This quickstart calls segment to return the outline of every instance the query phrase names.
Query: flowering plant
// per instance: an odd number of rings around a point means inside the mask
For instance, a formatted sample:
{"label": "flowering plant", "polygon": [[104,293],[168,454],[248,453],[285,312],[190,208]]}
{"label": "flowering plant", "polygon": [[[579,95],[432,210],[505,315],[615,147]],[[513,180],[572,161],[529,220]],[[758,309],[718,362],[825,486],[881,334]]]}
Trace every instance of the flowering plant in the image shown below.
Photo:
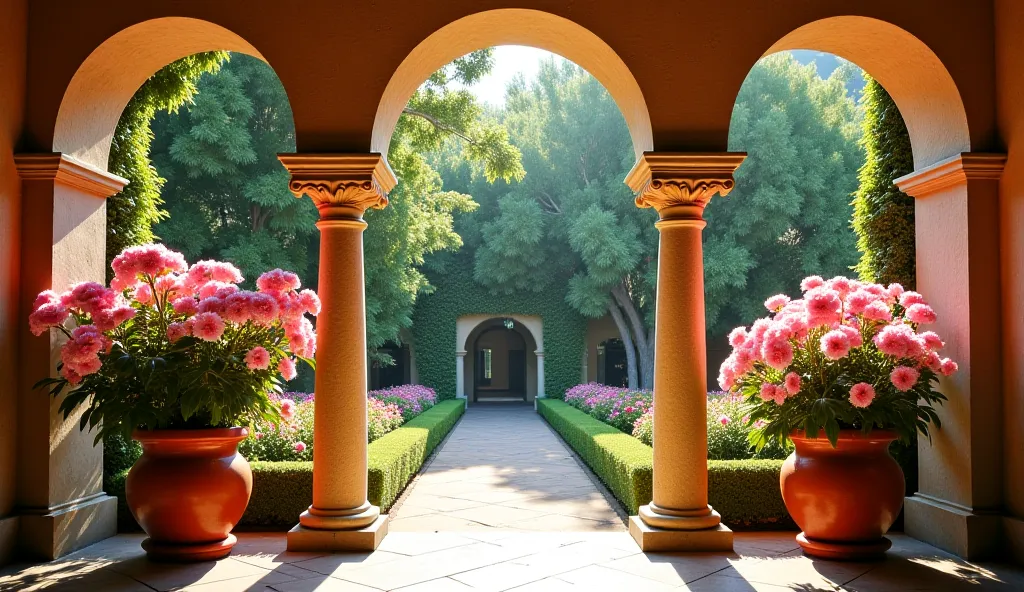
{"label": "flowering plant", "polygon": [[411,419],[436,404],[436,393],[434,389],[421,385],[401,385],[367,392],[371,409],[381,410],[385,408],[373,404],[377,401],[395,406],[404,422]]}
{"label": "flowering plant", "polygon": [[566,391],[564,401],[597,419],[627,433],[632,433],[636,422],[653,405],[653,396],[651,392],[642,390],[633,391],[620,387],[609,386],[597,383],[587,383],[574,386]]}
{"label": "flowering plant", "polygon": [[907,444],[918,431],[927,436],[930,423],[940,424],[933,406],[946,398],[932,387],[939,374],[949,376],[958,369],[955,362],[936,353],[945,345],[937,333],[918,329],[936,321],[936,314],[919,292],[905,291],[899,284],[885,286],[837,277],[827,281],[812,275],[801,282],[803,298],[791,301],[786,295],[771,296],[764,305],[774,315],[756,320],[750,328],[738,327],[728,335],[733,351],[722,365],[718,383],[724,389],[744,396],[749,409],[749,423],[764,422],[750,432],[750,442],[760,448],[770,441],[784,443],[791,430],[801,430],[814,439],[822,429],[834,447],[842,428],[856,428],[867,434],[874,428],[892,429]]}
{"label": "flowering plant", "polygon": [[127,435],[136,427],[189,429],[246,424],[280,418],[280,408],[270,395],[280,391],[281,380],[292,380],[296,374],[296,359],[313,366],[316,341],[312,323],[306,316],[319,314],[320,302],[313,290],[301,290],[297,275],[277,269],[259,276],[256,292],[239,289],[242,275],[231,263],[203,260],[189,267],[182,255],[155,244],[127,248],[111,262],[114,274],[110,289],[94,282],[79,283],[63,294],[45,290],[35,300],[29,320],[30,330],[38,336],[54,327],[66,336],[56,377],[41,380],[36,387],[49,387],[53,396],[70,387],[60,407],[66,417],[83,405],[80,427],[101,425],[96,440],[114,431]]}

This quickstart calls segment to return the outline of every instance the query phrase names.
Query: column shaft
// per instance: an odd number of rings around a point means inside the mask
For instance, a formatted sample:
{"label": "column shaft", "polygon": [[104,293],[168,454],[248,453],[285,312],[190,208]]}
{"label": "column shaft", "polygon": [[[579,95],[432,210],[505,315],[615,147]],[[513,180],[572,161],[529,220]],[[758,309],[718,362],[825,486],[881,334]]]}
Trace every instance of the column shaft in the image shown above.
{"label": "column shaft", "polygon": [[536,352],[537,360],[537,389],[536,398],[543,398],[546,396],[545,387],[545,383],[544,352]]}
{"label": "column shaft", "polygon": [[466,399],[465,380],[465,351],[460,351],[456,353],[456,398],[462,399]]}

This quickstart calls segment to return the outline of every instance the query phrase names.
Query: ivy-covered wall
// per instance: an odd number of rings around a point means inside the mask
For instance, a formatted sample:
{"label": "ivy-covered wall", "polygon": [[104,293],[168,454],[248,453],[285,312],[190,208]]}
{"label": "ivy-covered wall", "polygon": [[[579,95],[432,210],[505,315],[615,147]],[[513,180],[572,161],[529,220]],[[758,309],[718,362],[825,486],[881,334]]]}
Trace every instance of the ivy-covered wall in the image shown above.
{"label": "ivy-covered wall", "polygon": [[541,316],[545,356],[545,391],[547,396],[560,398],[566,390],[580,381],[587,320],[566,304],[564,285],[538,292],[519,292],[511,294],[494,294],[473,280],[472,258],[463,256],[449,258],[443,272],[428,271],[427,275],[436,291],[418,298],[413,317],[412,334],[415,346],[419,383],[435,388],[440,399],[454,398],[456,389],[455,353],[456,347],[456,319],[471,314],[492,314],[496,316],[515,314]]}

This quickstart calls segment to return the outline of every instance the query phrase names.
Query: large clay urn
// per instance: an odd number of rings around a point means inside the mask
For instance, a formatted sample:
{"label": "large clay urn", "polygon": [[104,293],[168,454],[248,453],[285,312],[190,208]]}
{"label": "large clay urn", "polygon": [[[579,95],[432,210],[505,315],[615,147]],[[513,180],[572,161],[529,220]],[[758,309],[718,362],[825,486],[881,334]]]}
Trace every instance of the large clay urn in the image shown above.
{"label": "large clay urn", "polygon": [[781,471],[780,482],[784,502],[791,516],[802,531],[796,538],[806,554],[820,558],[849,560],[881,558],[892,543],[883,536],[896,519],[902,506],[905,490],[903,471],[888,452],[890,444],[898,437],[892,431],[876,430],[865,436],[858,430],[842,430],[836,448],[832,447],[822,431],[817,438],[807,438],[802,431],[795,431],[790,435],[796,449],[786,460]]}
{"label": "large clay urn", "polygon": [[142,544],[150,559],[170,561],[202,561],[220,558],[229,554],[236,540],[231,531],[240,519],[248,503],[252,488],[252,473],[248,462],[236,449],[248,433],[244,427],[188,430],[135,430],[132,437],[143,446],[143,454],[130,470],[126,483],[127,503],[134,517],[149,536]]}

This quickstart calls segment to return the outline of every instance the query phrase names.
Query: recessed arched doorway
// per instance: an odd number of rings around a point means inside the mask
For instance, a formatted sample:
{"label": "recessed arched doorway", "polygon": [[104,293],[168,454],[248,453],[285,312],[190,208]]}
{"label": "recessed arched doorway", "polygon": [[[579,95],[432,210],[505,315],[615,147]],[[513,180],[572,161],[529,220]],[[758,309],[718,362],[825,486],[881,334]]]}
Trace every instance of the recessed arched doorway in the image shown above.
{"label": "recessed arched doorway", "polygon": [[466,399],[470,403],[480,403],[504,401],[532,401],[539,396],[544,397],[544,357],[541,318],[521,315],[496,316],[488,315],[469,315],[457,319],[456,367],[457,371],[456,397]]}

